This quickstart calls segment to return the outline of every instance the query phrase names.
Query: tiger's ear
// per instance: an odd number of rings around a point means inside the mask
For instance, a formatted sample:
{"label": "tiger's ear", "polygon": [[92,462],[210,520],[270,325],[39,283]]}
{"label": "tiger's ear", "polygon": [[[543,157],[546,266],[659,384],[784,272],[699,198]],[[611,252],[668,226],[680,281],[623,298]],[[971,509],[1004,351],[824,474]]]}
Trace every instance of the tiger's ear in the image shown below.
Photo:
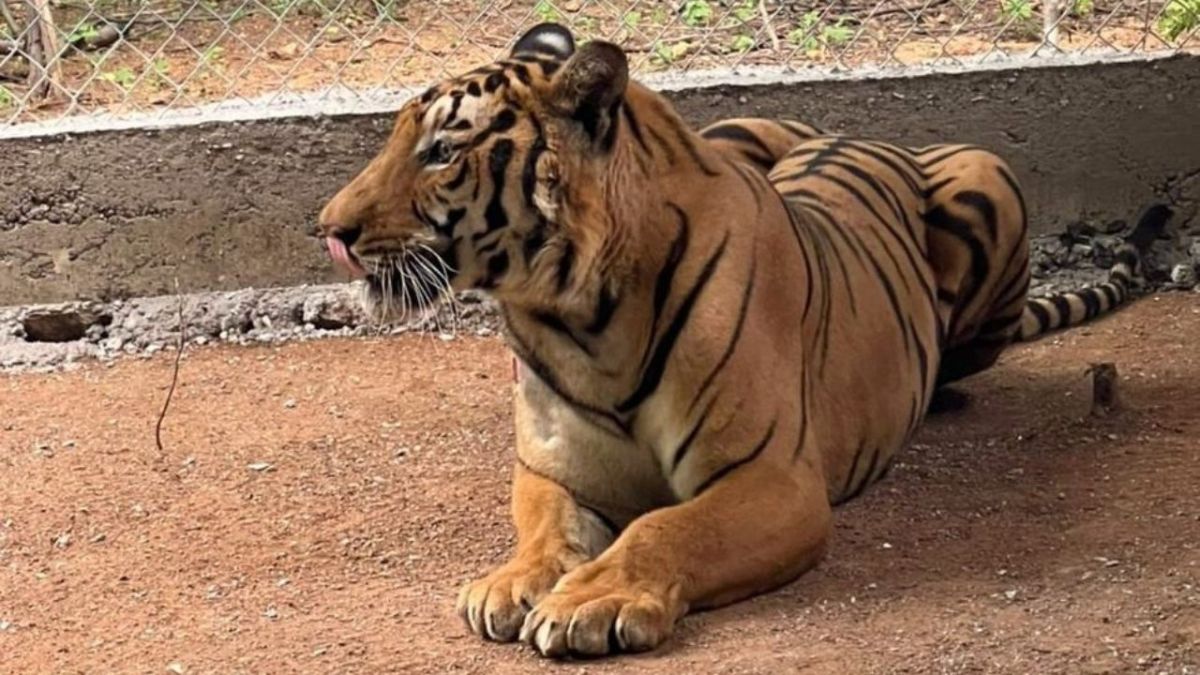
{"label": "tiger's ear", "polygon": [[594,139],[610,136],[609,132],[616,124],[615,114],[616,106],[622,99],[629,81],[628,62],[624,51],[614,44],[602,41],[592,41],[579,48],[555,77],[551,86],[550,101],[556,112],[581,124],[588,136]]}
{"label": "tiger's ear", "polygon": [[529,30],[516,42],[509,55],[514,56],[521,54],[541,54],[565,60],[571,57],[575,52],[575,44],[572,34],[567,28],[555,23],[540,23]]}

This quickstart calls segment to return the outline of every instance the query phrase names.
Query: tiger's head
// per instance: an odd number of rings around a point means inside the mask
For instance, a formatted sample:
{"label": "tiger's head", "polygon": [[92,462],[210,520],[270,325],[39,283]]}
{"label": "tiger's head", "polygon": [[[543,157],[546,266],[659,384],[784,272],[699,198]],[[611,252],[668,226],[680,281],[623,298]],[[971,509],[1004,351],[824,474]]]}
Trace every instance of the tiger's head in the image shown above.
{"label": "tiger's head", "polygon": [[569,285],[573,258],[588,238],[564,233],[564,224],[603,220],[606,204],[595,184],[604,179],[616,132],[618,108],[629,82],[627,60],[619,46],[593,41],[577,49],[569,30],[555,24],[541,24],[522,36],[507,58],[435,85],[403,106],[383,150],[324,207],[318,224],[330,255],[341,267],[367,282],[366,307],[378,321],[426,309],[456,290],[483,289],[502,300],[517,300],[548,284]]}

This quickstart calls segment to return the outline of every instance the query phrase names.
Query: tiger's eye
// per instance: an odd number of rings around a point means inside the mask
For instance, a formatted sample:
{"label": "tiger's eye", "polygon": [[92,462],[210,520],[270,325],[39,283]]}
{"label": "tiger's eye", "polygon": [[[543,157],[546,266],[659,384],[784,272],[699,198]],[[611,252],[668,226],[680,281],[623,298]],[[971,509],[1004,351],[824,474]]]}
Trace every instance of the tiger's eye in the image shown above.
{"label": "tiger's eye", "polygon": [[450,146],[444,141],[438,140],[426,149],[425,154],[425,160],[427,164],[436,165],[448,164],[453,158],[454,153]]}

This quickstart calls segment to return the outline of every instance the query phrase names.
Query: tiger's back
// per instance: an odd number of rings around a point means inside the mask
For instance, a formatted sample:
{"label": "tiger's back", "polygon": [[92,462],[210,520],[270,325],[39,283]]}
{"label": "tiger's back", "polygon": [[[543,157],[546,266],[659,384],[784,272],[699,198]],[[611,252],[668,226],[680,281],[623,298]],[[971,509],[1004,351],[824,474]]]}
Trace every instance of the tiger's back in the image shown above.
{"label": "tiger's back", "polygon": [[[939,146],[913,151],[886,143],[819,134],[798,144],[770,170],[769,180],[794,208],[797,237],[823,279],[814,287],[824,290],[813,306],[822,312],[820,338],[807,355],[814,376],[812,421],[817,425],[831,501],[844,502],[884,475],[894,453],[905,445],[928,409],[946,350],[971,343],[996,312],[1005,285],[1017,286],[1022,301],[1028,276],[988,261],[1019,256],[1024,252],[1024,211],[1005,164],[991,153],[969,146]],[[985,328],[1012,337],[1020,318],[1020,305],[1014,318]],[[960,249],[984,249],[977,233],[984,235],[989,256],[961,256]]]}

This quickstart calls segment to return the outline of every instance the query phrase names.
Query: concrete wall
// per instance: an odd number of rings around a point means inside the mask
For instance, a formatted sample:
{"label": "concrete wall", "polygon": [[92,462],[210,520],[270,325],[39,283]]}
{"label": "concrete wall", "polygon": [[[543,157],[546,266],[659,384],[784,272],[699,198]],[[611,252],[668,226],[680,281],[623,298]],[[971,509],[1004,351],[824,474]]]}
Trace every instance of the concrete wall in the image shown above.
{"label": "concrete wall", "polygon": [[[53,302],[78,298],[101,299],[171,293],[176,278],[184,292],[329,281],[331,273],[315,242],[303,234],[322,204],[373,155],[391,126],[390,115],[290,119],[0,141],[0,305]],[[1036,232],[1050,232],[1078,220],[1130,219],[1152,199],[1169,199],[1181,207],[1183,224],[1193,219],[1200,199],[1200,56],[1182,56],[1156,62],[1059,67],[883,79],[700,89],[670,94],[686,117],[698,125],[728,116],[787,115],[840,131],[875,135],[914,145],[949,140],[982,144],[1009,158],[1026,189]]]}

